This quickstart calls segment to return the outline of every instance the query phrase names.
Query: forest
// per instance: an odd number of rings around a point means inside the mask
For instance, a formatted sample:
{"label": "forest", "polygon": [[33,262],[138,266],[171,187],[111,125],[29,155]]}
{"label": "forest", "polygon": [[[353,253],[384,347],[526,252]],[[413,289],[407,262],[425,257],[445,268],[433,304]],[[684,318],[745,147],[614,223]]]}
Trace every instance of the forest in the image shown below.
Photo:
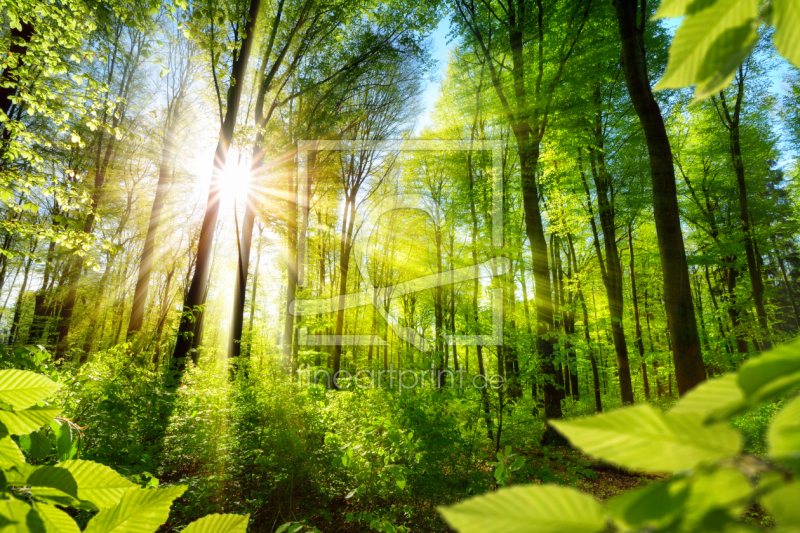
{"label": "forest", "polygon": [[800,0],[792,0],[324,0],[0,0],[0,533],[448,532],[800,532]]}

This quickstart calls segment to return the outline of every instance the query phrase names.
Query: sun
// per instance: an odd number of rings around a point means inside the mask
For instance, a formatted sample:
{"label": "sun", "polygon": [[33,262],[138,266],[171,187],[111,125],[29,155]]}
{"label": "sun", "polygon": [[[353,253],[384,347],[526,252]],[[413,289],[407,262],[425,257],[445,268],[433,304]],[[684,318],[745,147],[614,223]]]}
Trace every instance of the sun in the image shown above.
{"label": "sun", "polygon": [[226,166],[221,188],[223,195],[231,197],[240,202],[246,201],[250,182],[250,166],[249,161],[237,160],[230,160]]}

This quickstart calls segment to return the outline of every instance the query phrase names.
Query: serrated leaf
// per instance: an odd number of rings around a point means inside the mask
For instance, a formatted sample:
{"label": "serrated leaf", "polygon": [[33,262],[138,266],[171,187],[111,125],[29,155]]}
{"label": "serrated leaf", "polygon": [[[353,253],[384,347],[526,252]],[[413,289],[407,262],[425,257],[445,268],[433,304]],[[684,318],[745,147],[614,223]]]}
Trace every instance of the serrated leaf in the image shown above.
{"label": "serrated leaf", "polygon": [[586,453],[608,462],[628,468],[672,472],[692,468],[701,463],[716,461],[737,454],[741,449],[741,438],[738,432],[724,424],[702,425],[700,417],[692,414],[664,414],[649,405],[640,405],[571,421],[549,421],[551,425],[564,435],[577,447]]}
{"label": "serrated leaf", "polygon": [[772,4],[773,14],[773,18],[772,22],[775,28],[775,32],[773,38],[774,45],[780,54],[796,67],[800,67],[800,33],[797,32],[800,27],[800,1],[796,0],[773,0]]}
{"label": "serrated leaf", "polygon": [[28,371],[11,369],[9,370],[0,370],[0,401],[7,403],[15,409],[26,409],[47,398],[60,388],[60,384],[43,375]]}
{"label": "serrated leaf", "polygon": [[794,399],[779,412],[769,428],[767,437],[769,448],[769,454],[774,458],[797,464],[800,464],[800,396]]}
{"label": "serrated leaf", "polygon": [[592,533],[604,529],[605,525],[604,513],[599,503],[589,496],[571,488],[548,485],[528,485],[502,489],[496,492],[471,498],[452,506],[438,509],[448,524],[461,533],[565,533]]}
{"label": "serrated leaf", "polygon": [[667,70],[654,89],[681,88],[698,84],[698,99],[701,92],[706,95],[724,88],[729,82],[742,59],[747,56],[757,40],[756,19],[758,12],[758,0],[728,0],[717,2],[707,8],[688,16],[677,30],[670,49]]}
{"label": "serrated leaf", "polygon": [[25,460],[23,455],[16,443],[8,436],[1,438],[0,441],[0,467],[7,468],[19,464],[24,464]]}
{"label": "serrated leaf", "polygon": [[47,533],[80,533],[80,529],[72,517],[65,512],[57,508],[49,505],[36,502],[32,504],[33,508],[38,514],[44,525]]}
{"label": "serrated leaf", "polygon": [[686,396],[682,397],[679,401],[669,412],[676,414],[693,413],[701,417],[704,422],[710,421],[719,421],[730,409],[739,405],[744,399],[744,392],[738,387],[736,374],[728,373],[718,378],[706,381],[690,391]]}
{"label": "serrated leaf", "polygon": [[30,407],[32,408],[18,411],[8,411],[0,410],[0,422],[10,434],[14,434],[18,435],[27,434],[39,429],[60,414],[61,409],[54,407]]}
{"label": "serrated leaf", "polygon": [[778,526],[789,528],[800,528],[800,499],[800,481],[795,481],[779,488],[766,495],[761,497],[760,502],[775,520]]}
{"label": "serrated leaf", "polygon": [[177,486],[161,489],[144,489],[138,488],[128,489],[116,505],[103,509],[89,521],[84,533],[109,533],[114,532],[123,533],[154,533],[168,518],[171,505],[174,499],[178,497],[186,490],[186,486]]}
{"label": "serrated leaf", "polygon": [[82,460],[70,460],[56,464],[57,468],[68,470],[78,484],[77,498],[83,501],[92,503],[98,509],[108,508],[118,503],[127,490],[137,486],[127,480],[112,469],[104,465],[92,461]]}
{"label": "serrated leaf", "polygon": [[229,514],[211,514],[197,520],[188,525],[183,531],[183,533],[245,533],[247,529],[249,518],[249,514],[245,515]]}

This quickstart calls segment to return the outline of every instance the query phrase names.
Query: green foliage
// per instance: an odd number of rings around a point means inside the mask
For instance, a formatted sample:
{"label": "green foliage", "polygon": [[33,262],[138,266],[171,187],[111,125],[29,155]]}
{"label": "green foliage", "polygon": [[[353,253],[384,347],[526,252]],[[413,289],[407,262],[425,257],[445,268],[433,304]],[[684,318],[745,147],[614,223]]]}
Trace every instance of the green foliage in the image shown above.
{"label": "green foliage", "polygon": [[574,489],[565,487],[528,485],[502,489],[488,496],[480,496],[441,510],[446,522],[461,533],[521,533],[531,531],[542,533],[560,533],[566,531],[578,533],[589,533],[601,530],[605,524],[604,514],[600,505],[592,498]]}
{"label": "green foliage", "polygon": [[674,476],[613,498],[603,507],[587,496],[573,490],[551,486],[521,486],[474,498],[440,510],[448,523],[460,532],[483,531],[602,531],[608,518],[624,531],[679,532],[747,531],[747,527],[738,522],[745,509],[757,501],[769,511],[781,528],[800,527],[797,503],[800,499],[800,483],[795,479],[800,473],[800,398],[795,397],[780,410],[768,430],[768,453],[775,464],[747,455],[740,455],[742,440],[739,432],[726,423],[734,415],[755,410],[798,388],[797,370],[800,363],[800,339],[748,361],[738,372],[704,383],[682,399],[666,414],[648,405],[635,406],[572,421],[553,421],[549,422],[584,453],[623,467],[654,472],[673,472]]}
{"label": "green foliage", "polygon": [[497,453],[497,462],[489,462],[488,464],[495,467],[494,476],[499,486],[510,486],[513,481],[513,474],[517,472],[523,468],[525,464],[525,458],[513,453],[511,446],[506,446],[505,450]]}
{"label": "green foliage", "polygon": [[[53,505],[96,511],[84,531],[94,533],[152,533],[168,520],[171,504],[186,490],[185,486],[175,486],[162,489],[140,488],[108,467],[91,461],[72,459],[77,453],[79,435],[66,420],[51,420],[60,412],[59,408],[38,405],[59,388],[58,384],[43,376],[20,370],[0,370],[0,396],[4,401],[0,415],[0,430],[5,435],[0,441],[0,465],[2,469],[3,493],[0,503],[0,529],[22,532],[71,533],[81,530],[71,516]],[[194,533],[244,533],[249,517],[234,515],[212,515],[189,525],[187,531]],[[50,455],[53,449],[40,427],[47,423],[49,418],[54,435],[59,463],[37,466],[28,465],[20,449],[8,434],[17,436],[22,447],[31,458],[41,459]]]}
{"label": "green foliage", "polygon": [[722,90],[730,83],[743,60],[751,53],[759,38],[758,27],[763,21],[775,27],[774,44],[778,51],[795,66],[800,66],[800,38],[796,30],[800,21],[800,4],[795,0],[775,0],[767,2],[759,13],[760,3],[756,0],[709,0],[692,2],[685,0],[665,0],[661,5],[655,17],[685,17],[677,31],[670,49],[668,67],[655,89],[680,88],[696,85],[695,100],[702,100]]}

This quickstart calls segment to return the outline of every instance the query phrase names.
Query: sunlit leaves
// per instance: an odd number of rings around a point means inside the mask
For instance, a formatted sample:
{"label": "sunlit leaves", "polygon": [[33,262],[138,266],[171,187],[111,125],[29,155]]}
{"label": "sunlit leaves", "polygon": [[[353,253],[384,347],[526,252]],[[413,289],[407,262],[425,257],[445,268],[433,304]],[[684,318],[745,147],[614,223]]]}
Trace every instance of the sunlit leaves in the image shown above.
{"label": "sunlit leaves", "polygon": [[17,435],[26,434],[38,429],[60,414],[61,409],[53,407],[37,407],[39,406],[19,411],[10,411],[0,410],[0,424],[6,428],[8,433]]}
{"label": "sunlit leaves", "polygon": [[744,394],[737,383],[737,375],[731,373],[718,378],[709,380],[704,382],[692,390],[673,407],[670,412],[674,414],[685,414],[692,413],[705,420],[718,420],[725,417],[725,413],[737,407],[744,399]]}
{"label": "sunlit leaves", "polygon": [[800,466],[800,398],[795,398],[778,413],[768,431],[769,454],[774,458]]}
{"label": "sunlit leaves", "polygon": [[59,389],[60,385],[47,377],[29,371],[11,369],[7,370],[0,370],[0,400],[15,409],[26,409],[45,399]]}
{"label": "sunlit leaves", "polygon": [[4,436],[0,441],[0,467],[7,468],[19,464],[24,463],[24,458],[17,444],[12,440],[10,436]]}
{"label": "sunlit leaves", "polygon": [[800,386],[800,340],[776,348],[746,362],[738,372],[738,383],[744,392],[749,406],[773,399]]}
{"label": "sunlit leaves", "polygon": [[741,448],[741,439],[737,432],[724,424],[701,427],[698,416],[691,414],[664,414],[649,404],[633,407],[572,421],[550,421],[551,425],[564,435],[576,446],[586,453],[611,463],[630,468],[654,471],[675,471],[692,468],[701,463],[715,461],[737,454]]}
{"label": "sunlit leaves", "polygon": [[697,84],[696,98],[702,99],[718,91],[728,85],[741,61],[748,55],[758,39],[755,21],[758,14],[758,0],[719,0],[709,7],[687,17],[685,21],[677,30],[671,47],[667,70],[655,89],[679,88]]}
{"label": "sunlit leaves", "polygon": [[578,533],[590,533],[602,530],[605,526],[604,514],[600,505],[592,498],[574,489],[565,487],[528,485],[502,489],[495,493],[474,497],[447,508],[439,508],[448,524],[461,533],[561,533],[565,532]]}
{"label": "sunlit leaves", "polygon": [[248,525],[249,515],[225,514],[211,514],[195,521],[188,525],[183,531],[185,533],[245,533]]}
{"label": "sunlit leaves", "polygon": [[795,481],[781,487],[765,496],[761,498],[761,502],[767,510],[773,517],[779,526],[789,528],[800,528],[800,494],[800,481]]}
{"label": "sunlit leaves", "polygon": [[158,490],[134,488],[126,490],[118,504],[102,510],[90,520],[84,532],[89,533],[109,533],[113,532],[138,533],[152,533],[167,520],[172,502],[186,490],[186,486],[176,486]]}
{"label": "sunlit leaves", "polygon": [[696,85],[695,100],[703,99],[728,86],[741,62],[749,55],[759,38],[758,30],[761,20],[767,20],[775,27],[774,44],[778,51],[795,66],[800,66],[800,34],[796,31],[800,23],[800,2],[796,0],[772,0],[759,14],[759,2],[755,0],[664,0],[655,17],[672,17],[685,16],[684,22],[677,30],[671,47],[667,70],[655,89],[678,88]]}
{"label": "sunlit leaves", "polygon": [[[95,509],[101,509],[113,506],[118,503],[126,491],[136,486],[110,468],[95,462],[83,460],[72,460],[59,463],[56,468],[65,470],[71,474],[76,481],[78,486],[76,496],[79,500],[90,503]],[[40,491],[39,495],[44,495],[46,491]],[[52,492],[48,495],[56,496]]]}
{"label": "sunlit leaves", "polygon": [[47,533],[79,533],[80,530],[78,526],[69,514],[53,506],[40,503],[33,503],[33,509],[41,520]]}

